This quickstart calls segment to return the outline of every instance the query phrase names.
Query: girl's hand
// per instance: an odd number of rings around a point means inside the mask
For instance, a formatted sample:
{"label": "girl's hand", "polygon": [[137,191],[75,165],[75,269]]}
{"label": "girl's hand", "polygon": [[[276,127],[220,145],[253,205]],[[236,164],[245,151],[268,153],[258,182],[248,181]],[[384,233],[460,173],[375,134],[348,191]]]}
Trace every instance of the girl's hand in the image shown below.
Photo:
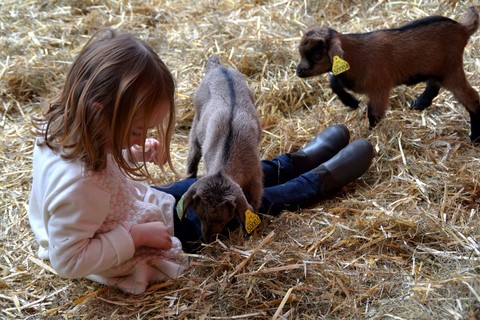
{"label": "girl's hand", "polygon": [[147,247],[165,250],[172,248],[172,240],[167,228],[164,223],[160,222],[150,222],[134,225],[130,229],[130,233],[132,237],[134,242],[135,248],[143,247]]}
{"label": "girl's hand", "polygon": [[[165,162],[162,158],[161,163],[159,163],[158,158],[158,152],[160,152],[160,150],[161,146],[159,141],[153,138],[147,138],[145,141],[145,160],[152,163],[157,164],[163,165],[166,163]],[[141,162],[143,161],[143,157],[142,150],[140,146],[135,145],[131,147],[131,151],[133,156],[137,162]]]}

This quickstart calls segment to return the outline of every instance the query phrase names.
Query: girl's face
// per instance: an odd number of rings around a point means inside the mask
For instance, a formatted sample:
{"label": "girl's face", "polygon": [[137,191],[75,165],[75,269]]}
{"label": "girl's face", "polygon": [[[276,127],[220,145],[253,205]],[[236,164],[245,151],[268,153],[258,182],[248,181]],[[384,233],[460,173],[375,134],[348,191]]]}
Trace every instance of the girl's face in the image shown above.
{"label": "girl's face", "polygon": [[[165,118],[170,107],[170,103],[168,99],[165,99],[159,103],[156,109],[155,115],[150,119],[145,119],[144,112],[140,111],[136,114],[133,120],[132,125],[129,144],[127,147],[130,147],[134,145],[141,145],[145,142],[146,136],[146,132],[150,129],[154,128],[162,123]],[[148,123],[148,128],[144,128],[145,123]]]}

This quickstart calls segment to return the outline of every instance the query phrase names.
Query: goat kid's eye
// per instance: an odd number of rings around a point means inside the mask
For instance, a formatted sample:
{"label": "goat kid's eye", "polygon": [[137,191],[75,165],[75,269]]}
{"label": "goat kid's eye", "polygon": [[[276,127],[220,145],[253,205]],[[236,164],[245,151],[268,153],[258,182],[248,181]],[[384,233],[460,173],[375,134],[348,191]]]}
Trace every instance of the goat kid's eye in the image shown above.
{"label": "goat kid's eye", "polygon": [[316,60],[321,60],[322,56],[323,58],[323,53],[321,52],[315,52],[313,55],[313,59]]}

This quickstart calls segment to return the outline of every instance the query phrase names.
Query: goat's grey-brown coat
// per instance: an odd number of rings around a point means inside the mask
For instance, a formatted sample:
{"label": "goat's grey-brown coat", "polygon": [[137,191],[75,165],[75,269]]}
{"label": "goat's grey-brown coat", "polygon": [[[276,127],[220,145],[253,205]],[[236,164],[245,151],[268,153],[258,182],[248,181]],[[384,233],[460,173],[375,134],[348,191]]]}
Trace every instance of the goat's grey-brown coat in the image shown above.
{"label": "goat's grey-brown coat", "polygon": [[220,233],[229,221],[236,217],[244,224],[246,209],[257,211],[261,202],[263,190],[263,172],[261,168],[259,152],[259,145],[261,138],[261,127],[254,101],[253,93],[247,85],[242,74],[236,70],[222,66],[216,55],[212,55],[208,61],[206,73],[192,100],[196,110],[190,135],[187,165],[187,176],[196,177],[200,160],[202,157],[206,172],[204,176],[198,179],[189,189],[185,195],[184,208],[192,207],[201,221],[203,240],[210,241],[214,235]]}

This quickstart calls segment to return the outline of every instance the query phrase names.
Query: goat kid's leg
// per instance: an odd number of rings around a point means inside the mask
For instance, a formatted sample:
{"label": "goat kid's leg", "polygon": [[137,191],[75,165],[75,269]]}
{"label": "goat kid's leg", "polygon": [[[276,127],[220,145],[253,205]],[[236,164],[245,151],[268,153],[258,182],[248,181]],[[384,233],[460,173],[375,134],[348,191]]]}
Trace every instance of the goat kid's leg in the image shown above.
{"label": "goat kid's leg", "polygon": [[194,140],[190,142],[189,149],[189,151],[187,161],[187,177],[191,178],[195,178],[197,175],[198,167],[201,157],[201,148],[199,143],[197,139],[194,139]]}
{"label": "goat kid's leg", "polygon": [[429,79],[426,83],[426,87],[423,93],[419,96],[417,98],[410,106],[410,109],[420,110],[420,111],[425,109],[431,105],[433,100],[438,94],[441,87],[439,83],[435,81]]}
{"label": "goat kid's leg", "polygon": [[[476,145],[480,145],[480,110],[476,112],[477,113],[470,112],[471,124],[471,132],[470,136],[471,142],[475,144]],[[479,109],[480,109],[480,101],[478,101]]]}
{"label": "goat kid's leg", "polygon": [[460,74],[450,78],[449,81],[444,84],[445,88],[446,88],[452,92],[459,102],[463,104],[469,113],[470,117],[471,125],[471,132],[470,137],[471,141],[475,144],[480,144],[480,97],[478,92],[470,85],[465,76],[463,69],[462,69]]}
{"label": "goat kid's leg", "polygon": [[262,201],[263,193],[263,179],[256,179],[254,190],[255,193],[253,197],[252,198],[252,202],[254,210],[257,212],[260,207]]}
{"label": "goat kid's leg", "polygon": [[376,126],[385,115],[389,100],[389,92],[387,91],[386,93],[378,92],[373,95],[369,95],[369,99],[367,112],[369,123],[369,128],[372,129]]}
{"label": "goat kid's leg", "polygon": [[353,109],[357,109],[359,105],[359,101],[345,90],[343,84],[340,79],[334,75],[330,75],[329,80],[331,89],[338,97],[343,104]]}

